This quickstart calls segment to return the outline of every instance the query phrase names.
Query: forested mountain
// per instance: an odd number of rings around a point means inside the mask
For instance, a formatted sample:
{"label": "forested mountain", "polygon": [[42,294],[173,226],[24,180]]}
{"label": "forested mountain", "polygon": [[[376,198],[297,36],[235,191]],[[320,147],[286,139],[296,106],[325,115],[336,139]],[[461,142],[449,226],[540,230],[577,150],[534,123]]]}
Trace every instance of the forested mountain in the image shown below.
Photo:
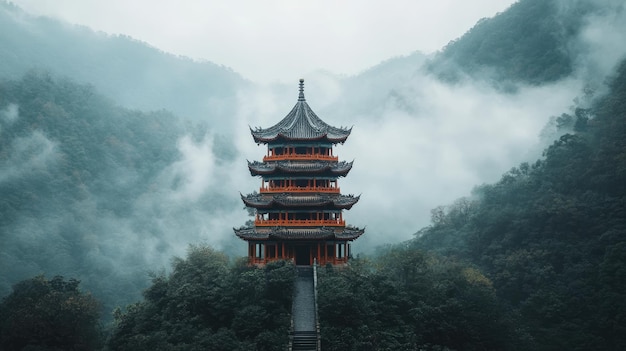
{"label": "forested mountain", "polygon": [[575,132],[563,136],[545,151],[545,157],[531,164],[524,163],[506,173],[498,183],[478,186],[471,197],[460,199],[453,204],[433,209],[433,225],[421,230],[411,244],[414,248],[430,250],[471,262],[481,269],[492,282],[499,298],[505,301],[521,314],[523,325],[527,326],[534,339],[536,349],[544,350],[561,349],[595,349],[616,350],[626,348],[624,316],[626,312],[624,278],[626,255],[626,61],[624,61],[610,84],[610,93],[600,99],[588,110],[577,110],[575,115],[563,115],[563,123],[573,123]]}
{"label": "forested mountain", "polygon": [[608,85],[608,94],[596,100],[589,109],[577,109],[573,115],[563,114],[557,124],[572,129],[546,150],[543,158],[531,164],[524,163],[506,173],[498,183],[478,186],[470,196],[432,210],[432,225],[420,230],[411,241],[380,249],[376,257],[354,260],[348,269],[338,270],[328,266],[320,273],[319,306],[324,350],[620,350],[626,348],[624,273],[626,269],[626,61],[623,61]]}
{"label": "forested mountain", "polygon": [[457,80],[463,74],[476,78],[487,78],[499,84],[520,82],[532,84],[540,84],[561,79],[574,72],[577,58],[576,52],[582,48],[571,45],[585,24],[585,19],[596,11],[607,10],[602,6],[607,2],[577,1],[564,1],[524,0],[514,4],[504,12],[492,18],[481,20],[462,37],[449,43],[428,67],[444,79]]}
{"label": "forested mountain", "polygon": [[214,216],[222,211],[238,207],[237,199],[218,190],[208,191],[194,180],[194,172],[210,175],[209,170],[191,168],[189,159],[202,152],[217,164],[227,164],[233,160],[233,148],[221,148],[227,141],[206,137],[207,127],[184,122],[164,110],[146,113],[122,108],[97,93],[93,87],[54,78],[46,73],[31,72],[19,80],[0,81],[0,212],[0,238],[2,245],[0,260],[0,290],[5,295],[12,284],[26,277],[41,273],[79,277],[85,287],[93,291],[109,310],[122,301],[131,302],[147,284],[146,271],[161,269],[173,254],[183,252],[188,243],[215,240],[202,233]]}
{"label": "forested mountain", "polygon": [[0,78],[18,79],[31,69],[48,70],[59,76],[69,78],[79,83],[93,85],[101,93],[113,99],[117,103],[127,107],[147,110],[166,109],[181,117],[194,119],[219,121],[232,114],[236,92],[249,84],[239,75],[228,68],[208,62],[199,62],[160,51],[128,36],[112,35],[94,31],[86,27],[71,25],[54,19],[29,15],[16,6],[1,0],[0,8]]}

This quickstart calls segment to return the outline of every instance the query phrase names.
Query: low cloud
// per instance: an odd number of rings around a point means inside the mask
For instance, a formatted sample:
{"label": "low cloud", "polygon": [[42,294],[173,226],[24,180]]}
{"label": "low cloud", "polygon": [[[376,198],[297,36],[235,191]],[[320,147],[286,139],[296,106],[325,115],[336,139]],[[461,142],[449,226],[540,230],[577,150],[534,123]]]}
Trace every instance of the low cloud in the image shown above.
{"label": "low cloud", "polygon": [[[592,3],[602,10],[593,12],[584,19],[584,23],[579,36],[569,43],[570,55],[575,58],[575,74],[586,81],[587,89],[603,90],[605,80],[615,69],[617,64],[626,57],[626,4],[620,0],[597,0]],[[565,0],[560,2],[561,10],[565,15],[571,8],[571,4]]]}
{"label": "low cloud", "polygon": [[[41,172],[45,172],[47,168],[53,166],[58,160],[58,155],[56,151],[56,144],[39,131],[36,131],[27,136],[14,139],[7,151],[8,158],[4,159],[0,158],[0,183],[16,179],[24,179],[35,175]],[[17,112],[2,114],[7,118],[17,118]],[[8,111],[12,110],[9,107]]]}
{"label": "low cloud", "polygon": [[[331,125],[355,126],[345,145],[337,145],[336,152],[341,159],[357,161],[348,177],[339,181],[343,193],[362,194],[361,201],[345,215],[348,222],[358,226],[367,226],[366,235],[355,242],[355,251],[368,251],[377,245],[409,239],[413,233],[430,222],[430,209],[453,202],[457,198],[469,195],[474,186],[497,181],[503,173],[523,162],[533,162],[542,157],[542,151],[554,140],[540,136],[559,137],[557,130],[549,131],[551,119],[564,113],[569,113],[582,104],[586,107],[591,99],[601,93],[597,83],[595,93],[589,93],[589,73],[593,67],[597,82],[603,82],[624,54],[601,55],[596,50],[610,49],[619,35],[609,35],[603,44],[593,37],[623,26],[617,14],[611,14],[612,26],[607,26],[602,17],[592,17],[572,46],[582,48],[586,45],[597,45],[594,50],[580,50],[573,54],[579,62],[576,72],[570,78],[540,86],[519,86],[514,93],[504,93],[485,83],[470,81],[454,85],[445,84],[414,67],[413,74],[400,77],[394,82],[367,81],[365,75],[359,78],[361,85],[355,88],[349,85],[354,79],[344,79],[321,73],[307,77],[305,92],[308,103],[321,118]],[[260,91],[247,91],[240,103],[240,131],[235,131],[242,158],[257,160],[265,153],[265,146],[256,146],[250,138],[246,125],[269,127],[284,117],[297,101],[297,81],[290,88],[274,87]],[[253,188],[244,188],[242,192],[252,192]]]}
{"label": "low cloud", "polygon": [[215,157],[212,150],[213,139],[210,135],[206,135],[200,143],[195,143],[190,136],[186,136],[180,139],[178,143],[178,148],[181,155],[180,159],[168,167],[164,172],[170,183],[171,195],[173,201],[197,201],[202,195],[206,193],[210,186],[214,184]]}
{"label": "low cloud", "polygon": [[0,122],[2,122],[2,124],[10,124],[17,120],[19,116],[19,106],[15,104],[10,104],[5,108],[1,110],[0,111]]}

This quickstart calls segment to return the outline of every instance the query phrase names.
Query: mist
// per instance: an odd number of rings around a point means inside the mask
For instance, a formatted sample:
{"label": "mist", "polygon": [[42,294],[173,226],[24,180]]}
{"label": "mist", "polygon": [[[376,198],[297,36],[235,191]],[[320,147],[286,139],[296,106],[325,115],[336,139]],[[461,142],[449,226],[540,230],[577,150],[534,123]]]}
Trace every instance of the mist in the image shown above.
{"label": "mist", "polygon": [[[246,244],[231,231],[250,219],[239,196],[258,190],[260,180],[249,175],[246,160],[260,160],[266,152],[265,145],[255,145],[248,127],[269,127],[284,117],[298,100],[298,78],[304,78],[306,101],[322,120],[332,125],[354,127],[348,141],[334,150],[341,160],[355,161],[352,171],[338,182],[343,194],[361,194],[361,200],[344,215],[348,224],[366,228],[365,234],[353,243],[354,254],[369,253],[380,245],[409,240],[417,230],[430,224],[430,210],[470,194],[474,186],[497,181],[503,173],[522,162],[538,160],[547,146],[563,132],[553,126],[554,117],[588,105],[603,92],[604,82],[625,54],[626,15],[621,4],[609,2],[615,11],[598,12],[586,18],[583,31],[566,46],[575,60],[575,71],[568,77],[552,83],[535,86],[519,84],[511,91],[501,91],[486,78],[465,77],[455,84],[442,83],[424,68],[427,62],[437,58],[417,52],[409,56],[392,58],[357,75],[346,77],[319,71],[303,77],[293,77],[292,84],[253,85],[245,84],[228,86],[236,93],[225,92],[224,99],[208,97],[194,109],[184,102],[171,105],[180,107],[171,139],[158,140],[174,156],[154,162],[155,176],[149,178],[134,167],[135,160],[115,159],[106,173],[97,175],[99,182],[109,182],[119,193],[98,193],[82,183],[79,201],[65,201],[65,193],[55,198],[39,197],[34,202],[46,212],[40,216],[17,214],[0,231],[3,247],[0,251],[0,295],[5,295],[16,281],[41,273],[80,277],[86,288],[106,297],[109,304],[123,305],[140,299],[140,291],[148,284],[149,273],[167,270],[173,256],[183,256],[189,244],[205,243],[229,254],[232,258],[246,256]],[[20,186],[38,174],[52,171],[65,164],[60,139],[35,129],[27,135],[16,137],[0,154],[0,186]],[[12,102],[0,108],[0,135],[20,119],[21,107]],[[205,124],[197,124],[200,115],[212,110]],[[144,124],[148,134],[153,132],[151,123]],[[151,67],[150,75],[158,75],[158,68]],[[106,142],[112,144],[120,141],[110,137]],[[180,89],[183,96],[192,89]],[[142,107],[153,101],[142,101]],[[122,196],[131,192],[137,196]]]}
{"label": "mist", "polygon": [[[362,195],[358,204],[344,215],[349,223],[367,228],[366,234],[354,243],[355,252],[371,250],[375,246],[409,239],[419,228],[429,224],[431,208],[449,203],[461,196],[468,195],[474,185],[497,180],[502,173],[521,162],[540,156],[539,133],[550,117],[568,111],[580,89],[580,81],[570,80],[547,86],[522,88],[515,94],[504,94],[484,85],[471,83],[455,86],[446,85],[427,75],[418,75],[400,88],[405,94],[402,107],[390,101],[380,112],[377,106],[371,106],[378,115],[337,115],[330,100],[336,99],[349,106],[340,110],[362,110],[366,101],[354,96],[349,87],[332,97],[323,93],[318,100],[316,91],[327,86],[326,78],[305,80],[305,95],[309,104],[321,118],[331,125],[355,126],[345,145],[338,145],[334,154],[345,160],[355,160],[354,167],[347,177],[338,181],[343,193]],[[257,108],[244,107],[242,126],[254,123],[267,127],[285,116],[297,99],[295,85],[290,97],[275,96],[273,102],[268,102],[269,97],[246,100],[258,103]],[[263,147],[254,145],[246,127],[241,127],[236,141],[242,152],[241,163],[246,159],[259,160],[265,152]],[[278,101],[282,101],[282,115],[275,112]],[[256,187],[241,190],[251,192]]]}
{"label": "mist", "polygon": [[[575,61],[575,71],[568,78],[539,86],[518,84],[513,92],[500,90],[486,79],[466,78],[452,85],[441,82],[420,67],[430,58],[416,53],[407,59],[400,57],[384,63],[386,76],[374,68],[355,77],[343,78],[322,71],[305,79],[305,95],[310,106],[324,121],[335,126],[355,126],[345,145],[337,145],[335,154],[343,160],[356,160],[348,177],[338,180],[343,193],[362,195],[358,204],[344,215],[348,223],[367,228],[366,234],[354,242],[354,253],[369,252],[378,245],[411,239],[417,230],[430,224],[430,210],[438,206],[450,204],[457,198],[470,195],[474,186],[497,181],[507,171],[523,162],[533,162],[541,158],[543,150],[568,130],[557,130],[554,119],[564,113],[573,114],[575,108],[588,108],[590,103],[604,92],[604,83],[615,67],[626,55],[626,46],[623,41],[626,20],[624,11],[608,12],[587,17],[582,33],[567,44]],[[268,127],[285,117],[297,100],[297,79],[294,84],[290,87],[273,85],[259,91],[240,93],[238,117],[242,119],[236,132],[236,143],[241,153],[240,161],[261,159],[265,147],[254,145],[246,125]],[[257,189],[242,182],[240,191],[246,193]],[[407,68],[407,61],[415,63],[412,69]]]}

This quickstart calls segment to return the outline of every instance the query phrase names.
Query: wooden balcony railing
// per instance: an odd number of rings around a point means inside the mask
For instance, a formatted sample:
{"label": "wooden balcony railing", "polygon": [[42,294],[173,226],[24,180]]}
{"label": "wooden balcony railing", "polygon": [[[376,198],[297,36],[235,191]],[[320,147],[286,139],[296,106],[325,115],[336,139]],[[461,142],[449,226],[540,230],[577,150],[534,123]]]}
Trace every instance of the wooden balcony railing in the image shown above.
{"label": "wooden balcony railing", "polygon": [[263,161],[271,161],[292,160],[321,160],[334,161],[338,161],[338,156],[325,155],[319,154],[298,154],[293,153],[289,154],[285,154],[266,156],[263,157]]}
{"label": "wooden balcony railing", "polygon": [[255,222],[255,226],[345,226],[345,220],[336,219],[322,220],[283,220],[285,219],[277,220],[261,220],[257,219]]}
{"label": "wooden balcony railing", "polygon": [[269,193],[292,192],[319,192],[336,193],[340,193],[340,187],[299,187],[293,186],[283,187],[279,187],[273,186],[275,187],[260,187],[260,193]]}

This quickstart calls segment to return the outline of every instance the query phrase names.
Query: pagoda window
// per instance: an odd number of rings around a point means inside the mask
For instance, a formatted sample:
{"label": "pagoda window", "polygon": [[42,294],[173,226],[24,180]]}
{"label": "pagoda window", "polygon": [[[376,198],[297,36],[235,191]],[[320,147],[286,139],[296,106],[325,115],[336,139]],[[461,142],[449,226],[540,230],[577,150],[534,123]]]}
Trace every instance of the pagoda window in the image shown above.
{"label": "pagoda window", "polygon": [[262,243],[256,243],[255,246],[255,258],[260,259],[264,259],[265,257],[265,245]]}
{"label": "pagoda window", "polygon": [[343,243],[337,243],[336,246],[336,258],[344,258],[345,256],[345,244]]}
{"label": "pagoda window", "polygon": [[298,154],[307,154],[308,148],[304,147],[296,147],[295,149],[295,153]]}
{"label": "pagoda window", "polygon": [[308,184],[308,180],[304,179],[299,179],[295,180],[295,186],[300,187],[306,187]]}
{"label": "pagoda window", "polygon": [[267,256],[269,258],[275,258],[277,257],[276,252],[276,246],[274,245],[268,245],[267,247],[268,251]]}

